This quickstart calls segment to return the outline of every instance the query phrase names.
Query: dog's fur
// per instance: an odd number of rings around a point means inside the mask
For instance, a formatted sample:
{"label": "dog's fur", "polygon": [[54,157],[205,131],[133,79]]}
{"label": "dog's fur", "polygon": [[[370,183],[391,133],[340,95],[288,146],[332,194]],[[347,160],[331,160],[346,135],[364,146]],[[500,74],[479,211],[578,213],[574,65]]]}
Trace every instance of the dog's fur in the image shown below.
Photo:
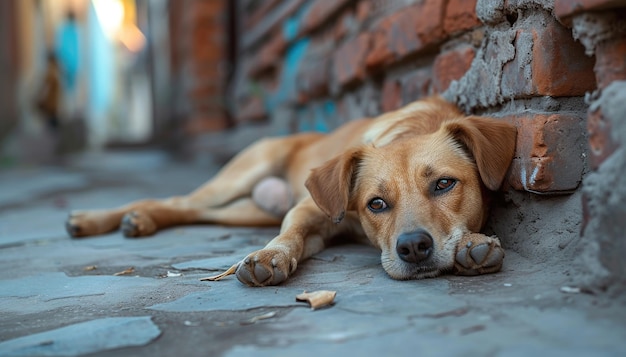
{"label": "dog's fur", "polygon": [[305,133],[287,137],[261,140],[240,153],[211,180],[189,195],[160,200],[138,201],[117,209],[73,212],[67,223],[69,233],[75,237],[101,234],[121,227],[127,236],[148,236],[165,227],[198,222],[248,226],[282,224],[280,234],[260,250],[252,253],[238,264],[237,277],[243,283],[253,286],[280,284],[294,272],[298,263],[323,249],[332,238],[339,236],[365,237],[382,252],[381,258],[384,269],[394,280],[430,277],[455,269],[457,273],[469,275],[494,272],[500,269],[504,254],[497,237],[488,237],[479,233],[487,217],[486,194],[500,187],[515,152],[516,128],[507,122],[476,116],[466,117],[452,105],[435,96],[373,119],[349,122],[331,134]]}

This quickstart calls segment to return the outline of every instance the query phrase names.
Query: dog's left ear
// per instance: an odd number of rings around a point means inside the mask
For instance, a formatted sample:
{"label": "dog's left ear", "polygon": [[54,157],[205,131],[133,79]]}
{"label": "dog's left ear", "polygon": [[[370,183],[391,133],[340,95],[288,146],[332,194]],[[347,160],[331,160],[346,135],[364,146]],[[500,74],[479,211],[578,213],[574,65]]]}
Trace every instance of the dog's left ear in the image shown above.
{"label": "dog's left ear", "polygon": [[514,125],[503,121],[484,117],[472,116],[464,119],[448,123],[445,127],[453,137],[465,146],[472,154],[476,162],[480,176],[485,186],[491,190],[495,190],[499,189],[515,153],[517,129]]}
{"label": "dog's left ear", "polygon": [[317,168],[313,169],[305,183],[305,185],[318,207],[336,223],[338,223],[343,219],[348,208],[349,200],[353,182],[353,178],[356,173],[356,169],[361,158],[361,149],[353,149],[333,158]]}

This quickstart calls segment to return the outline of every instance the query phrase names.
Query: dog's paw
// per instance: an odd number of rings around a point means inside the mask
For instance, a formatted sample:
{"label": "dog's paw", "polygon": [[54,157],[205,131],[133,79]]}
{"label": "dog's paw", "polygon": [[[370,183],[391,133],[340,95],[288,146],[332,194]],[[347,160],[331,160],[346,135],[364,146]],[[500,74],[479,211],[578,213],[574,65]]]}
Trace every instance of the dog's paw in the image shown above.
{"label": "dog's paw", "polygon": [[69,235],[74,238],[85,237],[109,232],[117,228],[117,224],[114,222],[109,222],[107,214],[103,211],[93,210],[95,211],[71,211],[65,223],[65,227]]}
{"label": "dog's paw", "polygon": [[147,214],[139,211],[131,211],[125,215],[122,219],[121,226],[123,233],[126,237],[141,237],[148,236],[153,234],[157,231],[157,227],[155,223],[151,217]]}
{"label": "dog's paw", "polygon": [[471,233],[464,236],[458,246],[455,261],[454,270],[457,275],[474,275],[494,273],[501,269],[505,253],[497,237],[489,237],[482,234],[475,233]]}
{"label": "dog's paw", "polygon": [[278,249],[266,248],[250,254],[241,261],[236,271],[236,275],[239,281],[249,286],[260,286],[277,285],[286,280],[297,268],[297,262],[295,258],[291,258],[286,254]]}

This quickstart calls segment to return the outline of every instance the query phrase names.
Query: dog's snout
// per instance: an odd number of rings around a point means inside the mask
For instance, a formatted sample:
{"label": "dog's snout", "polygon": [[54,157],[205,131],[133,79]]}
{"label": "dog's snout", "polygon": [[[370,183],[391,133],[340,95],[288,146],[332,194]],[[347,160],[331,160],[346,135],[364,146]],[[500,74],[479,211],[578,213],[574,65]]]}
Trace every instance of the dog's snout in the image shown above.
{"label": "dog's snout", "polygon": [[398,255],[403,261],[411,263],[418,263],[427,259],[433,251],[433,240],[430,234],[423,230],[417,230],[417,231],[401,234],[397,241],[396,250]]}

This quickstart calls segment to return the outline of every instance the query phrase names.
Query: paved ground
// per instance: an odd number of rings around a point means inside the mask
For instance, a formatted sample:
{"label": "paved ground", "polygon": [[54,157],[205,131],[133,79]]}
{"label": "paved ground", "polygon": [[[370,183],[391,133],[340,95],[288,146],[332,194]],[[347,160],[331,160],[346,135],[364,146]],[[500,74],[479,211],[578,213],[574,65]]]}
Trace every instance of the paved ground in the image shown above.
{"label": "paved ground", "polygon": [[[69,209],[112,206],[147,196],[163,197],[186,192],[203,182],[210,174],[206,169],[172,164],[154,152],[122,155],[87,156],[67,168],[23,168],[0,172],[0,356],[122,356],[319,356],[324,355],[401,356],[461,355],[492,356],[564,355],[571,356],[622,356],[626,350],[626,306],[605,296],[568,292],[567,274],[508,251],[502,273],[477,277],[447,276],[429,280],[400,282],[389,279],[380,267],[378,253],[373,248],[351,245],[335,247],[300,265],[295,277],[280,287],[248,288],[231,278],[218,282],[202,282],[198,279],[222,270],[271,239],[277,229],[251,229],[199,226],[169,229],[147,239],[125,239],[120,232],[85,240],[70,240],[62,225]],[[306,304],[294,301],[297,293],[322,289],[338,291],[333,307],[312,311]],[[131,274],[114,275],[132,267]]]}

